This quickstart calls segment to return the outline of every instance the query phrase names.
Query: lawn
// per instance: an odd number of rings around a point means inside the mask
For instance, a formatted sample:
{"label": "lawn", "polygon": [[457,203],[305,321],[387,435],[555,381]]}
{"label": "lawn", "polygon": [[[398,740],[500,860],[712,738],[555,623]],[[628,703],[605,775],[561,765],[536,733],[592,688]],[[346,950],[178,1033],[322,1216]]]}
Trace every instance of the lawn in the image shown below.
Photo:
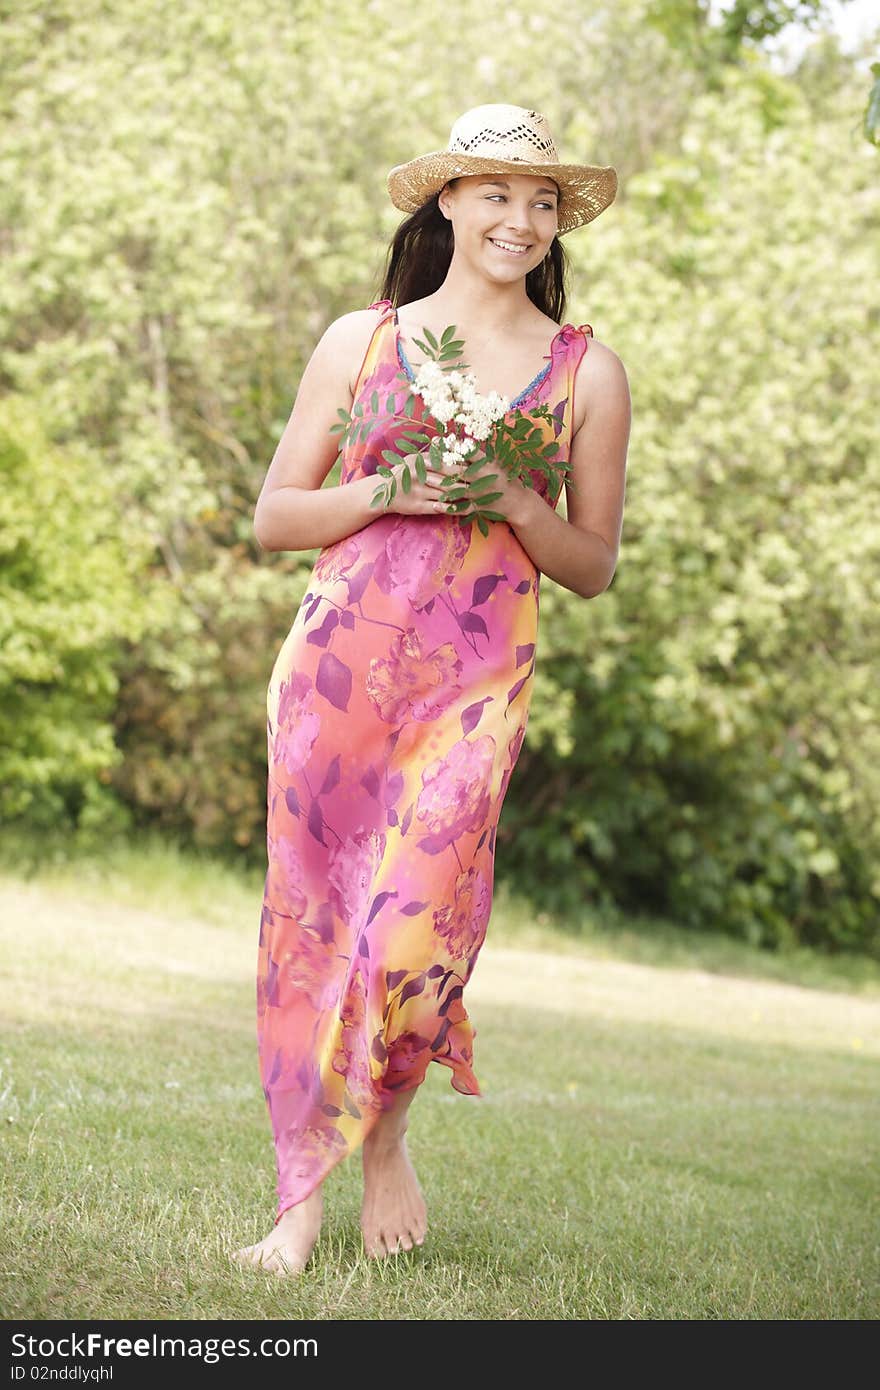
{"label": "lawn", "polygon": [[787,962],[729,942],[686,942],[683,934],[593,927],[573,943],[498,892],[488,941],[468,990],[483,1100],[454,1093],[446,1068],[434,1066],[411,1111],[410,1149],[428,1201],[430,1228],[424,1248],[378,1263],[363,1256],[359,1228],[359,1157],[337,1168],[326,1184],[326,1223],[310,1268],[292,1281],[238,1268],[228,1252],[267,1233],[274,1213],[274,1169],[268,1118],[257,1075],[253,984],[260,879],[144,846],[107,865],[49,866],[33,879],[7,865],[0,878],[0,1317],[18,1318],[526,1318],[876,1318],[880,1312],[876,1173],[880,1135],[880,990],[872,963],[826,962],[805,952]]}

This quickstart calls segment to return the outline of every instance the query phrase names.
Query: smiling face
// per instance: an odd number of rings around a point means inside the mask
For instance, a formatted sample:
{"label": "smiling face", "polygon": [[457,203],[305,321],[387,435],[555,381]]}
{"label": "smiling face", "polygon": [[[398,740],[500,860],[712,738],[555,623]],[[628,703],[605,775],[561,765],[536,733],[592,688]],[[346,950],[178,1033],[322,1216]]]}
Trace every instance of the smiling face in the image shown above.
{"label": "smiling face", "polygon": [[546,175],[536,176],[505,172],[460,176],[451,188],[448,184],[439,195],[439,208],[453,224],[456,254],[462,254],[494,278],[510,279],[523,276],[541,262],[551,246],[558,228],[558,185]]}

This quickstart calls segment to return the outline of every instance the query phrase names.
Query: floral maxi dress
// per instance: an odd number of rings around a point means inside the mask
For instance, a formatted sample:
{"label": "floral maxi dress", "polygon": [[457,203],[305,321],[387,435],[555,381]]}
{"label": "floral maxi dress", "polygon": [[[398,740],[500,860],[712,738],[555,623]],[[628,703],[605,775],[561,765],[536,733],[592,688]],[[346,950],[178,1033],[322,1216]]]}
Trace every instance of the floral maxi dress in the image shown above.
{"label": "floral maxi dress", "polygon": [[[260,1074],[273,1128],[277,1166],[278,1220],[286,1209],[308,1197],[340,1159],[356,1148],[397,1093],[420,1085],[432,1060],[451,1068],[451,1086],[465,1095],[482,1094],[473,1067],[473,1029],[462,998],[485,936],[493,895],[495,837],[500,811],[526,731],[535,669],[540,573],[507,522],[489,523],[489,535],[449,514],[402,515],[377,509],[374,521],[321,551],[290,631],[279,650],[268,686],[267,867],[258,950],[257,1022]],[[368,421],[377,403],[384,408],[370,433],[345,447],[341,485],[374,472],[405,424],[392,418],[406,400],[412,375],[392,302],[383,299],[355,391]],[[574,375],[593,329],[565,325],[555,337],[546,364],[510,406],[548,405],[553,421],[535,421],[566,461],[571,441]],[[532,482],[546,498],[547,479],[536,471]],[[422,402],[415,397],[415,419],[422,419]]]}

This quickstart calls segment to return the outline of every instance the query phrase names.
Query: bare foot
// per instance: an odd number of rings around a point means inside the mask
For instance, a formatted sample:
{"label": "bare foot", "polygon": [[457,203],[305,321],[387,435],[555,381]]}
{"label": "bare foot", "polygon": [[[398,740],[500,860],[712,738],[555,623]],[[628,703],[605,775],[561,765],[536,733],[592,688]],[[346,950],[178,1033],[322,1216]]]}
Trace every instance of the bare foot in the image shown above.
{"label": "bare foot", "polygon": [[426,1205],[414,1170],[408,1155],[404,1133],[382,1132],[380,1121],[364,1142],[363,1149],[364,1192],[361,1221],[365,1247],[370,1256],[380,1257],[423,1244],[427,1227]]}
{"label": "bare foot", "polygon": [[304,1269],[319,1234],[323,1210],[323,1191],[318,1187],[308,1198],[286,1210],[272,1232],[256,1245],[241,1248],[233,1253],[232,1258],[243,1265],[252,1265],[280,1275],[299,1273]]}

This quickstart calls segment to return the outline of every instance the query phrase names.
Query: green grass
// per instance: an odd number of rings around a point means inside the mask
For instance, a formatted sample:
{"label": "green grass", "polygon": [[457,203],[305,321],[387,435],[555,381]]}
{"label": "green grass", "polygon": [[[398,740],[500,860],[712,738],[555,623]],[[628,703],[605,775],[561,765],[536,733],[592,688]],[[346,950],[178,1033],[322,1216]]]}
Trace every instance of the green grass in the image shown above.
{"label": "green grass", "polygon": [[245,876],[152,842],[98,862],[48,866],[30,881],[8,866],[0,879],[0,1316],[7,1318],[875,1318],[878,1314],[877,1188],[880,1002],[872,965],[808,957],[768,961],[737,943],[677,940],[674,928],[641,924],[615,936],[611,923],[590,922],[577,942],[536,926],[499,888],[487,944],[469,988],[483,1101],[453,1093],[447,1069],[434,1066],[411,1111],[410,1147],[428,1201],[430,1229],[424,1248],[379,1264],[363,1257],[359,1229],[359,1156],[338,1167],[327,1181],[325,1227],[309,1270],[292,1281],[238,1268],[228,1252],[267,1233],[276,1207],[271,1137],[256,1066],[253,977],[262,875]]}
{"label": "green grass", "polygon": [[[496,885],[491,930],[491,941],[580,957],[631,961],[665,968],[694,967],[735,976],[780,980],[830,990],[866,993],[880,998],[880,961],[856,953],[828,956],[807,948],[793,948],[774,954],[718,933],[695,933],[662,918],[628,915],[586,907],[578,920],[561,923],[510,895],[501,881]],[[21,865],[35,863],[38,882],[74,894],[78,901],[136,907],[178,919],[197,916],[201,922],[222,926],[234,921],[249,931],[262,890],[265,869],[242,870],[204,853],[186,851],[155,833],[146,833],[134,843],[117,841],[97,854],[71,854],[67,845],[58,846],[56,859],[44,844],[0,838],[0,870],[25,878],[32,872]]]}

